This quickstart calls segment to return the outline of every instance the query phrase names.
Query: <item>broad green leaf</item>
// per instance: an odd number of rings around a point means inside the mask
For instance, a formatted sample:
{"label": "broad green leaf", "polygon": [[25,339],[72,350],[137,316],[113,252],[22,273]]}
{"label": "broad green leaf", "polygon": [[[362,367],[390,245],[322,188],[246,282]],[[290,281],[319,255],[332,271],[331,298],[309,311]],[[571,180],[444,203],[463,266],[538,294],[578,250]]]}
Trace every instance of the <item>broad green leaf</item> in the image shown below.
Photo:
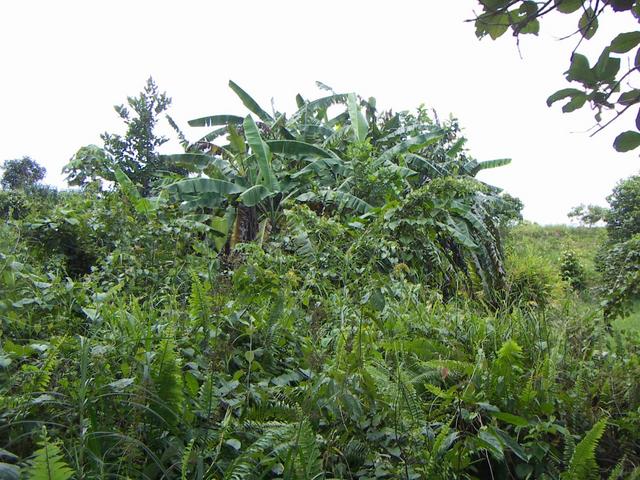
{"label": "broad green leaf", "polygon": [[240,201],[246,206],[251,207],[256,205],[274,193],[274,192],[269,190],[266,186],[258,184],[251,187],[244,191],[239,197]]}
{"label": "broad green leaf", "polygon": [[640,31],[634,31],[632,32],[628,32],[617,35],[611,43],[609,48],[612,52],[619,53],[627,53],[638,45],[640,44]]}
{"label": "broad green leaf", "polygon": [[527,419],[520,416],[509,413],[503,412],[496,412],[491,414],[493,416],[498,419],[515,426],[522,427],[529,425],[529,421]]}
{"label": "broad green leaf", "polygon": [[500,429],[492,427],[490,430],[495,436],[501,440],[503,444],[507,447],[517,456],[523,461],[528,462],[530,457],[519,443],[508,434],[504,431]]}
{"label": "broad green leaf", "polygon": [[586,94],[582,93],[581,94],[573,96],[569,102],[562,106],[562,110],[565,114],[576,110],[584,106],[587,100]]}
{"label": "broad green leaf", "polygon": [[299,155],[315,156],[323,158],[333,158],[335,155],[324,149],[312,144],[304,142],[292,140],[275,140],[266,142],[272,152],[285,155],[290,155],[294,156]]}
{"label": "broad green leaf", "polygon": [[590,67],[588,59],[583,54],[574,53],[572,57],[570,68],[566,73],[567,80],[572,81],[577,81],[588,85],[595,82],[595,77]]}
{"label": "broad green leaf", "polygon": [[117,182],[127,197],[133,202],[136,200],[140,199],[140,194],[136,187],[126,174],[117,166],[114,171]]}
{"label": "broad green leaf", "polygon": [[518,30],[518,33],[523,34],[529,34],[538,35],[540,30],[540,24],[539,20],[536,18],[529,21],[522,27]]}
{"label": "broad green leaf", "polygon": [[483,447],[493,455],[496,459],[501,460],[504,458],[504,452],[502,443],[500,439],[495,435],[487,430],[479,430],[477,438],[482,442],[480,442]]}
{"label": "broad green leaf", "polygon": [[609,54],[610,52],[607,46],[603,51],[593,69],[593,70],[598,81],[604,82],[613,83],[620,68],[620,59],[611,57]]}
{"label": "broad green leaf", "polygon": [[618,104],[626,106],[634,104],[640,102],[640,89],[633,89],[633,90],[625,92],[621,94],[617,101]]}
{"label": "broad green leaf", "polygon": [[549,107],[554,103],[565,98],[569,97],[573,97],[581,95],[585,95],[585,93],[581,90],[573,88],[566,88],[560,90],[549,96],[546,102]]}
{"label": "broad green leaf", "polygon": [[193,127],[206,127],[224,125],[233,124],[240,125],[243,121],[243,117],[232,115],[214,115],[191,120],[188,121],[188,124]]}
{"label": "broad green leaf", "polygon": [[511,23],[508,13],[497,13],[485,13],[479,16],[475,23],[476,25],[476,36],[481,38],[487,34],[494,40],[505,34],[511,24]]}
{"label": "broad green leaf", "polygon": [[273,118],[257,104],[257,102],[250,96],[240,87],[234,82],[230,80],[229,82],[229,86],[239,97],[243,103],[249,110],[260,118],[264,122],[268,123],[273,121]]}
{"label": "broad green leaf", "polygon": [[274,172],[271,165],[271,152],[268,145],[264,142],[260,135],[258,128],[252,117],[248,114],[243,123],[245,138],[257,160],[261,176],[262,183],[269,191],[274,192],[280,188]]}
{"label": "broad green leaf", "polygon": [[245,188],[233,183],[223,180],[206,178],[203,177],[197,178],[183,180],[168,186],[167,189],[169,192],[181,195],[186,194],[191,194],[214,193],[220,195],[226,195],[237,194],[243,192]]}
{"label": "broad green leaf", "polygon": [[348,111],[355,139],[358,142],[362,142],[365,140],[368,133],[368,125],[366,120],[362,114],[355,94],[351,92],[348,96]]}
{"label": "broad green leaf", "polygon": [[565,14],[569,14],[577,11],[581,7],[585,0],[554,0],[555,6],[558,11]]}
{"label": "broad green leaf", "polygon": [[598,27],[598,19],[592,7],[588,7],[584,12],[579,21],[579,29],[583,37],[588,40],[594,36],[597,31]]}
{"label": "broad green leaf", "polygon": [[626,131],[618,135],[613,144],[616,151],[621,152],[625,152],[633,150],[640,146],[640,133],[633,131]]}

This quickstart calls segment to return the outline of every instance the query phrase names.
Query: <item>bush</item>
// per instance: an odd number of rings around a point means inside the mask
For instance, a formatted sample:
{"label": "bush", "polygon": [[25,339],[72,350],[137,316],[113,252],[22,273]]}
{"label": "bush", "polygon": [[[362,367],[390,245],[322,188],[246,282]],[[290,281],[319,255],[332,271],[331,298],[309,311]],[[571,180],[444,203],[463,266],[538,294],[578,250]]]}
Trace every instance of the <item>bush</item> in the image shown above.
{"label": "bush", "polygon": [[614,317],[628,314],[632,305],[640,296],[640,234],[636,234],[631,239],[612,245],[599,259],[599,266],[603,276],[603,285],[605,297],[605,317]]}
{"label": "bush", "polygon": [[530,252],[518,252],[517,256],[513,254],[508,257],[507,267],[507,293],[506,298],[508,304],[525,304],[535,307],[543,308],[549,305],[559,295],[561,288],[560,279],[557,271],[540,257]]}
{"label": "bush", "polygon": [[606,217],[607,228],[611,242],[615,243],[628,240],[634,235],[640,233],[640,176],[632,176],[620,182],[614,189],[612,193],[607,199],[611,206],[610,210]]}
{"label": "bush", "polygon": [[576,253],[572,250],[567,250],[562,253],[560,268],[560,277],[565,281],[576,291],[581,291],[585,289],[586,285],[586,275],[584,267],[577,257]]}

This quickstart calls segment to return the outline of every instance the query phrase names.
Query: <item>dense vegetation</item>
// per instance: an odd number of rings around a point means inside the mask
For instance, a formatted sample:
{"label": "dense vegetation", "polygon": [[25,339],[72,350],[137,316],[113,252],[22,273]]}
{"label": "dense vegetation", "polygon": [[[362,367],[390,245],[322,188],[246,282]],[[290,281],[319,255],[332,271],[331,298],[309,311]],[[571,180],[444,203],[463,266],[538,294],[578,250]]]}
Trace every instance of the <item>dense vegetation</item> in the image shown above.
{"label": "dense vegetation", "polygon": [[378,112],[374,99],[334,93],[316,100],[297,99],[299,108],[293,115],[266,112],[234,82],[229,83],[253,116],[213,115],[189,123],[214,129],[193,143],[177,128],[186,153],[161,157],[154,150],[161,142],[152,129],[170,102],[150,81],[143,93],[118,110],[128,129],[124,136],[102,135],[106,147],[84,146],[66,167],[70,181],[83,189],[59,192],[31,184],[1,191],[0,280],[0,478],[70,479],[117,478],[235,479],[408,478],[636,478],[640,461],[640,337],[634,322],[613,323],[637,298],[638,262],[622,280],[611,277],[623,254],[638,255],[638,232],[623,205],[634,190],[621,185],[612,198],[611,228],[555,229],[520,224],[520,201],[474,178],[481,169],[506,165],[506,160],[478,162],[467,154],[456,120],[438,121],[421,108],[415,113]]}

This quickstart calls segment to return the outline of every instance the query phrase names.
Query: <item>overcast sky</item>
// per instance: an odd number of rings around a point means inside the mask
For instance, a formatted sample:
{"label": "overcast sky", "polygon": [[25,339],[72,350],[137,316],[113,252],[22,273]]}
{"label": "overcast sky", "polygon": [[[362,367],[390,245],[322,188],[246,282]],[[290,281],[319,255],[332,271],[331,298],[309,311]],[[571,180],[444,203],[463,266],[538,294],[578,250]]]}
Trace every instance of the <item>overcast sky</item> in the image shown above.
{"label": "overcast sky", "polygon": [[[544,103],[549,94],[567,85],[563,77],[574,40],[560,42],[556,39],[571,32],[572,24],[551,19],[542,22],[541,36],[521,39],[521,60],[513,37],[506,35],[497,42],[476,40],[472,23],[464,23],[478,8],[476,0],[441,0],[349,1],[251,0],[228,2],[186,0],[36,1],[5,1],[0,2],[0,59],[3,71],[0,77],[0,160],[29,155],[48,169],[47,183],[64,186],[60,170],[78,148],[89,143],[100,144],[99,133],[122,131],[122,125],[112,107],[139,93],[149,75],[174,99],[170,113],[193,140],[202,132],[185,126],[188,119],[216,113],[247,113],[226,82],[232,78],[269,110],[272,97],[279,111],[293,112],[298,91],[308,98],[325,94],[314,86],[317,79],[342,92],[355,91],[365,97],[376,96],[380,109],[412,109],[423,103],[437,110],[441,118],[452,114],[461,121],[471,155],[480,160],[510,157],[513,165],[482,173],[482,179],[501,187],[525,201],[525,218],[541,223],[562,223],[571,207],[581,203],[606,204],[605,198],[617,181],[640,170],[638,153],[618,154],[610,146],[617,132],[633,124],[633,116],[590,139],[586,131],[594,123],[590,111],[562,115],[559,105],[548,109]],[[587,48],[595,51],[614,37],[616,29],[633,30],[638,26],[614,24],[617,19],[607,21]],[[167,149],[178,153],[175,141]]]}

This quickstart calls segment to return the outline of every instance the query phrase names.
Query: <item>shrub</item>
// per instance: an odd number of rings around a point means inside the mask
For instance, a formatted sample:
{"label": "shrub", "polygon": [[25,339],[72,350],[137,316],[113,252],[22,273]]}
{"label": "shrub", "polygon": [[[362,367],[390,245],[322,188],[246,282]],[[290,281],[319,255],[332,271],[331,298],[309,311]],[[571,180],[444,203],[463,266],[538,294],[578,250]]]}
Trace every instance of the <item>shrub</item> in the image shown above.
{"label": "shrub", "polygon": [[549,305],[559,295],[560,285],[560,279],[556,270],[548,263],[532,252],[520,252],[516,255],[512,254],[508,257],[507,268],[507,287],[506,298],[508,304],[525,304],[536,307],[543,308]]}
{"label": "shrub", "polygon": [[582,291],[586,286],[586,275],[584,267],[577,257],[576,253],[572,250],[567,250],[562,253],[560,267],[560,277],[566,282],[576,291]]}
{"label": "shrub", "polygon": [[603,276],[603,285],[605,296],[604,304],[606,317],[614,317],[628,314],[631,306],[640,296],[640,234],[636,234],[627,241],[614,244],[599,258],[599,267]]}
{"label": "shrub", "polygon": [[611,242],[621,242],[629,239],[634,235],[640,233],[640,176],[636,175],[628,178],[620,182],[614,189],[612,193],[607,199],[611,206],[610,210],[606,217],[607,228]]}

